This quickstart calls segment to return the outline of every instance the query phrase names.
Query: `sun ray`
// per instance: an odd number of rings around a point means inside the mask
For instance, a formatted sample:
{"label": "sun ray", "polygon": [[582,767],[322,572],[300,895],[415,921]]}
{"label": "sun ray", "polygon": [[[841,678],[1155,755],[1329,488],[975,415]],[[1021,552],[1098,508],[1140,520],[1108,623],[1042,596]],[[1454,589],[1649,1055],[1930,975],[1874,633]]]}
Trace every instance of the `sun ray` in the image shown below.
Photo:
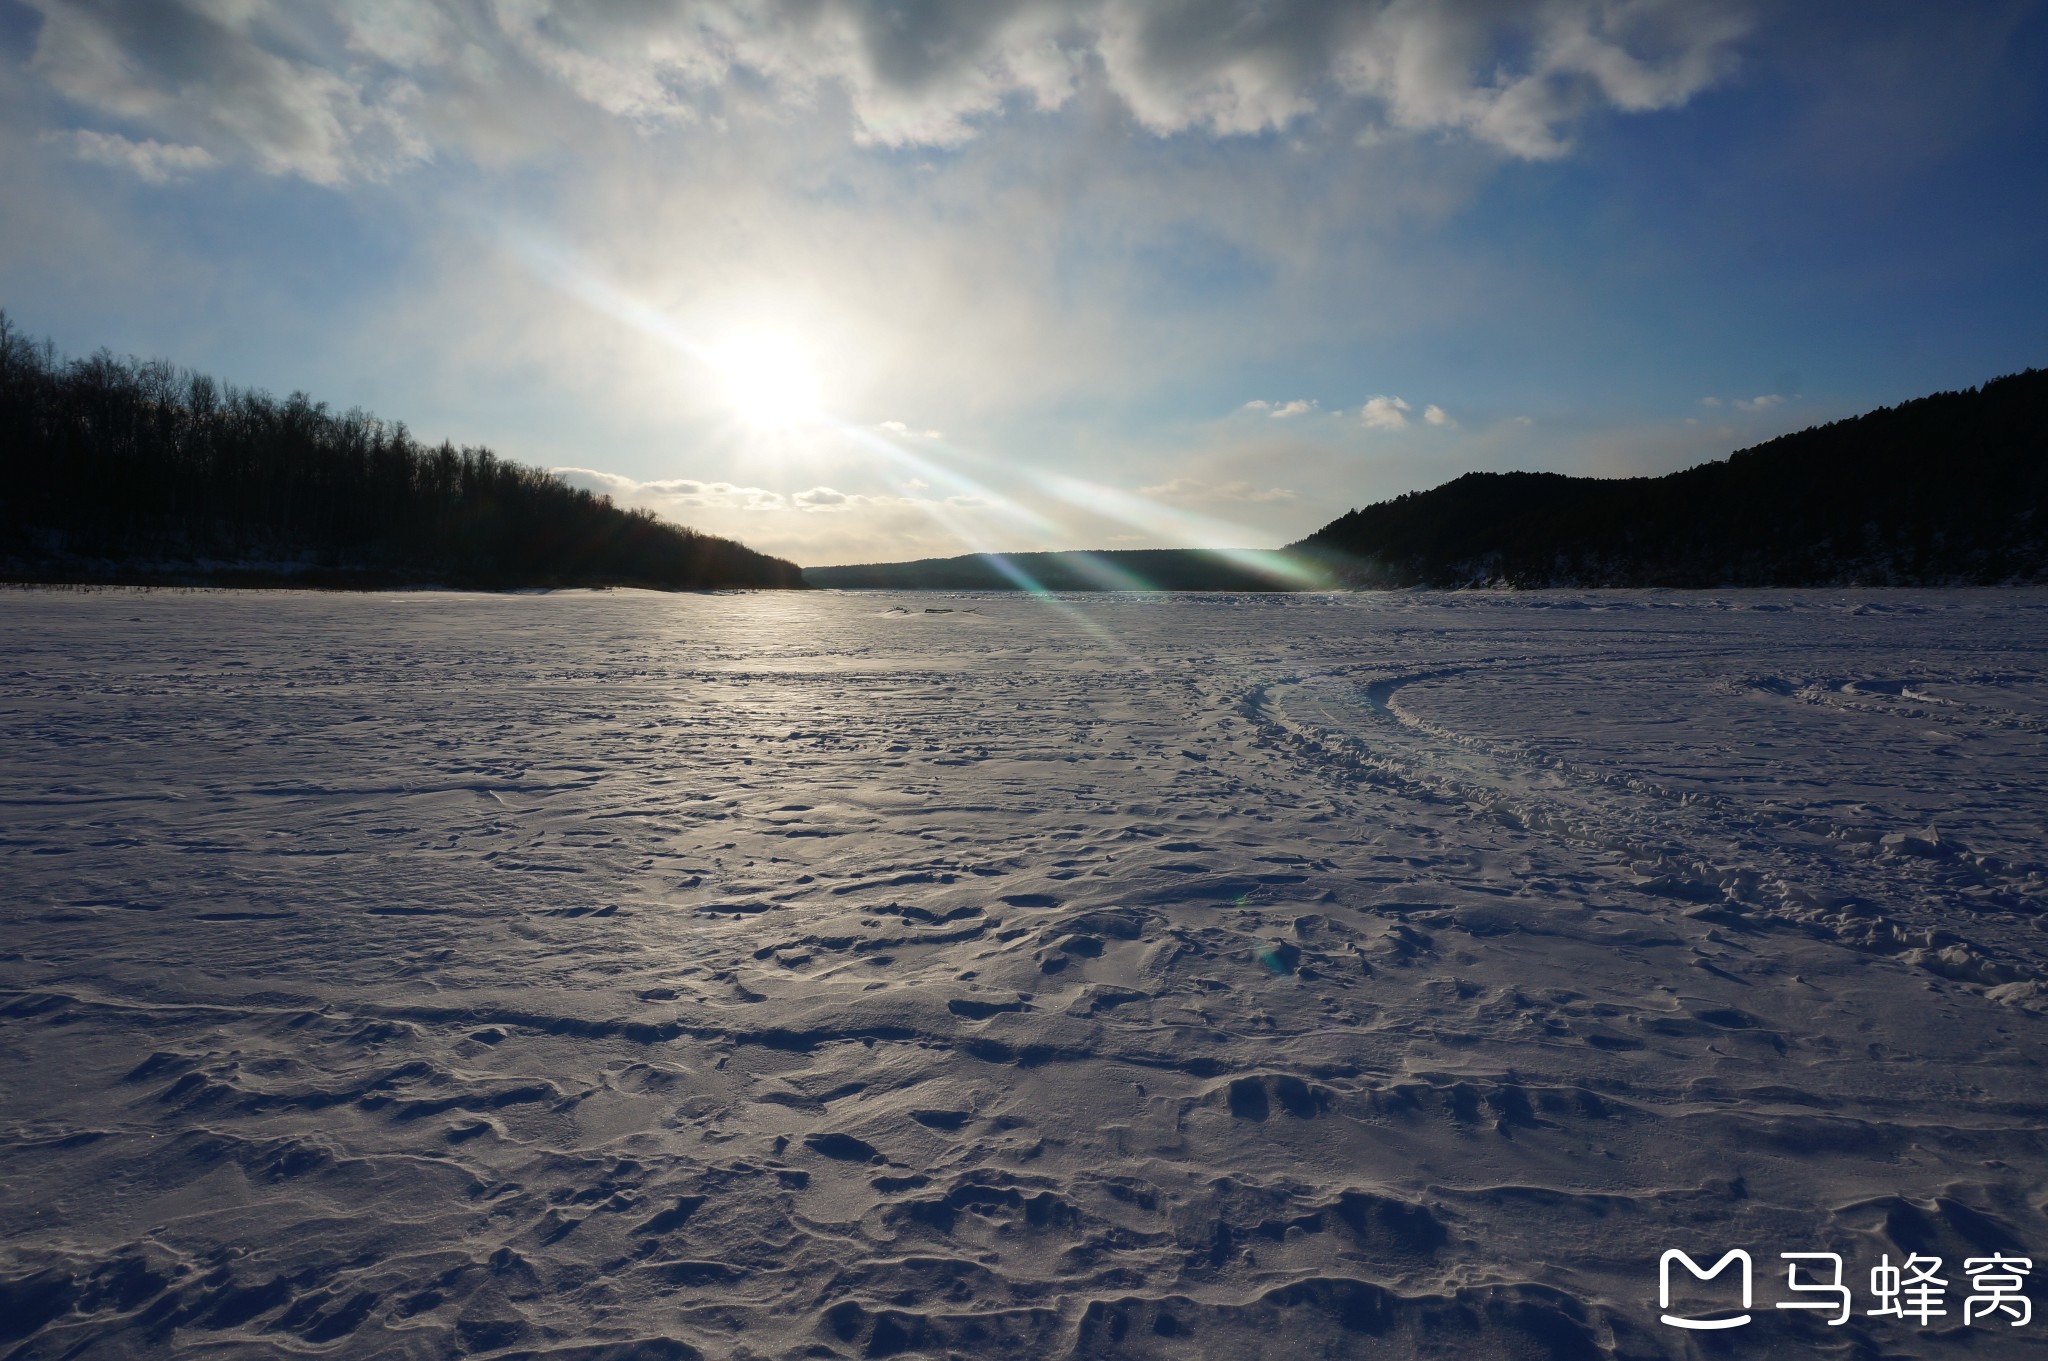
{"label": "sun ray", "polygon": [[[838,435],[859,448],[950,492],[926,504],[927,513],[971,552],[984,555],[1022,589],[1043,595],[1045,589],[968,522],[951,498],[963,498],[993,512],[1022,533],[1036,537],[1066,534],[1071,529],[1013,496],[1004,495],[963,471],[959,464],[995,467],[1058,502],[1158,538],[1215,551],[1239,564],[1310,589],[1327,583],[1312,567],[1242,546],[1258,534],[1232,522],[1171,507],[1144,496],[1068,475],[1008,464],[971,449],[940,441],[928,452],[914,452],[871,426],[830,414],[823,396],[822,365],[792,329],[760,324],[737,327],[716,340],[705,340],[661,310],[626,292],[565,250],[525,231],[505,232],[515,254],[543,281],[688,358],[714,378],[734,420],[753,435],[773,441],[810,430]],[[1106,559],[1091,557],[1079,565],[1106,589],[1143,590],[1150,584]]]}

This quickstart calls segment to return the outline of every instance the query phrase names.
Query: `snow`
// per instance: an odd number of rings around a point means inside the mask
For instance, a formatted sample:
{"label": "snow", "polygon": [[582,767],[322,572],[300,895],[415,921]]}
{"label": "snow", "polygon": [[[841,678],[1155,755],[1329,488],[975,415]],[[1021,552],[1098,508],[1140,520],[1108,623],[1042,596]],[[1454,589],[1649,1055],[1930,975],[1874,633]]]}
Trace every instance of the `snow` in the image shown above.
{"label": "snow", "polygon": [[[2014,1354],[2039,1334],[1960,1322],[1965,1257],[2045,1251],[2043,1118],[2048,593],[2036,591],[1113,596],[564,593],[508,595],[99,590],[0,592],[0,1346],[17,1355],[1011,1356],[1692,1355],[1699,1338],[1658,1322],[1659,1254],[1755,1255],[1759,1316],[1735,1339],[1748,1353]],[[1865,1315],[1870,1267],[1939,1254],[1955,1288],[1945,1328]],[[1839,1252],[1860,1303],[1848,1324],[1776,1309],[1786,1252]]]}

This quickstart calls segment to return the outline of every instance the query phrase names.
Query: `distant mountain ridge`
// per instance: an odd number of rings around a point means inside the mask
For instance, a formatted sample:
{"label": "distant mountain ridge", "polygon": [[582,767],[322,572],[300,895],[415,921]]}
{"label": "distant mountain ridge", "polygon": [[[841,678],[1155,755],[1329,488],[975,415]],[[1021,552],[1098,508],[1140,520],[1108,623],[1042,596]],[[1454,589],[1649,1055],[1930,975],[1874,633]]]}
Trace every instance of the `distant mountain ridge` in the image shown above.
{"label": "distant mountain ridge", "polygon": [[1990,584],[2048,580],[2048,371],[2029,370],[1965,391],[1938,394],[1781,437],[1715,462],[1656,478],[1600,479],[1525,472],[1467,474],[1444,485],[1350,512],[1285,550],[1316,562],[1350,586],[1757,586]]}
{"label": "distant mountain ridge", "polygon": [[359,410],[338,414],[298,393],[283,401],[154,361],[121,360],[106,352],[70,362],[22,337],[0,312],[0,580],[371,587],[433,584],[485,588],[626,585],[671,589],[802,586],[796,564],[614,504],[540,470],[499,459],[486,448],[420,445],[401,424],[386,424]]}
{"label": "distant mountain ridge", "polygon": [[902,562],[804,569],[805,582],[819,588],[1066,591],[1169,590],[1277,591],[1332,587],[1338,583],[1324,568],[1276,550],[1243,551],[1150,549],[980,554]]}
{"label": "distant mountain ridge", "polygon": [[1329,588],[1903,586],[2048,582],[2048,371],[2030,369],[1965,391],[1938,394],[1784,436],[1713,462],[1663,476],[1608,479],[1530,472],[1478,472],[1347,513],[1285,549],[1262,553],[1169,550],[978,555],[805,570],[812,585],[850,588],[1083,590],[1134,589],[1273,591]]}

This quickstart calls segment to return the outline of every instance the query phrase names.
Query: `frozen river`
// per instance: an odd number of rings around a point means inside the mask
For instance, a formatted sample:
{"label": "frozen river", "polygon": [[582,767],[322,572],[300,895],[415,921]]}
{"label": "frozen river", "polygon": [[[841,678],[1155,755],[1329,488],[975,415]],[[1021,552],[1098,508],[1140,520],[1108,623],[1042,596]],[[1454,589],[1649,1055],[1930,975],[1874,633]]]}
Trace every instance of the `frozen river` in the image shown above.
{"label": "frozen river", "polygon": [[[1578,1357],[2040,1354],[2048,1321],[1965,1315],[1970,1260],[2048,1254],[2048,778],[2048,593],[2019,591],[1317,596],[480,595],[0,592],[0,1356],[687,1356]],[[1753,1256],[1753,1320],[1718,1334],[1660,1322],[1660,1254]],[[1939,1257],[1945,1315],[1876,1316],[1871,1268]],[[1853,1313],[1788,1309],[1785,1252],[1835,1253]],[[1729,1277],[1675,1287],[1673,1314],[1727,1317]]]}

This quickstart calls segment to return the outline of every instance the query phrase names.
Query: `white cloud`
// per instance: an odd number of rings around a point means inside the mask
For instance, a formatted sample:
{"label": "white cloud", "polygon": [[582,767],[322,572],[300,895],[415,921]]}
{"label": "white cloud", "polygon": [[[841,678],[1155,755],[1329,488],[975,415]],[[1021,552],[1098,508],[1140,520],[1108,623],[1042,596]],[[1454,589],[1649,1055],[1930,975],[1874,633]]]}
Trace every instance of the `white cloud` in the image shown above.
{"label": "white cloud", "polygon": [[1439,427],[1453,427],[1457,424],[1440,405],[1430,404],[1425,407],[1423,418],[1428,425]]}
{"label": "white cloud", "polygon": [[864,509],[961,510],[993,507],[995,502],[979,495],[959,494],[938,498],[911,495],[895,496],[840,492],[830,487],[820,486],[793,494],[789,499],[790,505],[799,512],[835,512]]}
{"label": "white cloud", "polygon": [[1399,397],[1379,395],[1369,399],[1360,411],[1360,419],[1369,428],[1391,430],[1406,428],[1409,423],[1406,414],[1410,409],[1409,404]]}
{"label": "white cloud", "polygon": [[898,420],[888,420],[879,423],[875,428],[885,434],[905,439],[940,440],[944,438],[943,432],[935,429],[916,430]]}
{"label": "white cloud", "polygon": [[[1332,61],[1339,83],[1385,102],[1392,124],[1415,130],[1460,130],[1521,158],[1550,159],[1569,151],[1569,127],[1602,104],[1630,112],[1676,107],[1729,74],[1735,44],[1749,26],[1741,7],[1707,0],[1617,4],[1594,0],[1566,0],[1544,5],[1511,6],[1395,0],[1377,9],[1362,40],[1341,47]],[[1507,59],[1507,45],[1520,44],[1520,60]]]}
{"label": "white cloud", "polygon": [[203,148],[210,156],[247,162],[265,173],[296,175],[323,185],[379,176],[426,159],[429,148],[409,116],[419,90],[389,70],[366,70],[340,49],[326,50],[302,38],[300,18],[256,0],[30,0],[43,16],[31,65],[61,93],[81,106],[162,132],[178,147]]}
{"label": "white cloud", "polygon": [[[648,511],[702,529],[724,514],[738,512],[757,522],[736,528],[718,528],[712,532],[753,533],[763,515],[779,518],[871,510],[908,510],[912,512],[955,512],[959,510],[993,510],[998,503],[982,495],[949,495],[945,498],[922,495],[875,495],[820,486],[790,493],[681,476],[642,482],[619,473],[564,467],[548,471],[569,485],[608,495],[619,505]],[[904,484],[907,491],[923,491],[924,483],[914,480]]]}
{"label": "white cloud", "polygon": [[1261,488],[1242,480],[1214,484],[1183,477],[1161,484],[1140,488],[1140,495],[1184,504],[1205,503],[1239,503],[1260,504],[1295,500],[1298,494],[1292,489],[1279,487]]}
{"label": "white cloud", "polygon": [[1394,127],[1417,131],[1461,131],[1519,157],[1550,158],[1568,150],[1570,125],[1601,104],[1632,111],[1674,107],[1728,74],[1734,44],[1748,27],[1740,9],[1708,0],[1664,0],[1633,4],[1572,0],[1518,7],[1479,0],[1392,0],[1344,5],[1290,0],[1233,11],[1226,23],[1211,3],[1109,0],[1074,7],[1111,86],[1143,125],[1162,135],[1200,129],[1218,135],[1262,133],[1292,124],[1328,106],[1332,90],[1373,102]]}
{"label": "white cloud", "polygon": [[1718,396],[1708,396],[1701,399],[1701,405],[1710,408],[1719,408],[1731,406],[1742,411],[1754,413],[1766,411],[1783,404],[1786,399],[1782,394],[1770,393],[1747,398],[1724,399]]}
{"label": "white cloud", "polygon": [[1282,402],[1257,399],[1247,402],[1239,409],[1246,412],[1263,413],[1272,419],[1285,420],[1312,413],[1319,409],[1317,400],[1296,398]]}
{"label": "white cloud", "polygon": [[569,484],[607,495],[620,506],[651,511],[665,519],[705,532],[735,538],[754,548],[813,564],[961,552],[959,533],[979,515],[991,512],[998,525],[1011,509],[987,497],[967,493],[942,497],[848,493],[823,484],[788,494],[728,482],[687,479],[638,480],[618,473],[578,467],[556,467],[548,471]]}
{"label": "white cloud", "polygon": [[714,510],[760,512],[788,510],[790,498],[764,488],[740,486],[729,482],[686,479],[667,479],[643,482],[618,474],[578,467],[554,467],[547,471],[571,485],[608,495],[621,504],[649,509],[685,521],[691,511]]}
{"label": "white cloud", "polygon": [[646,130],[678,125],[717,129],[742,116],[780,117],[843,102],[858,142],[889,147],[959,145],[1017,110],[1056,110],[1093,85],[1156,135],[1249,136],[1301,124],[1346,102],[1398,132],[1460,134],[1516,157],[1564,155],[1575,124],[1602,107],[1634,112],[1675,107],[1728,75],[1747,20],[1723,0],[1561,0],[1522,8],[1484,0],[1285,0],[1220,15],[1216,0],[930,0],[910,8],[889,0],[644,0],[625,6],[578,0],[453,0],[405,5],[379,0],[325,10],[284,0],[28,0],[44,16],[32,65],[78,106],[145,126],[173,144],[326,184],[388,175],[448,150],[485,158],[556,135],[571,104]]}
{"label": "white cloud", "polygon": [[75,154],[82,160],[128,170],[149,183],[162,184],[213,167],[215,158],[201,147],[161,143],[150,139],[135,141],[120,135],[78,129],[69,138]]}
{"label": "white cloud", "polygon": [[882,496],[842,492],[825,484],[787,494],[728,482],[673,479],[641,481],[619,474],[577,467],[550,468],[551,474],[575,486],[606,494],[621,504],[645,508],[682,520],[699,511],[738,511],[758,513],[830,513],[865,507],[969,506],[987,504],[979,498],[960,496],[938,499],[913,496]]}

